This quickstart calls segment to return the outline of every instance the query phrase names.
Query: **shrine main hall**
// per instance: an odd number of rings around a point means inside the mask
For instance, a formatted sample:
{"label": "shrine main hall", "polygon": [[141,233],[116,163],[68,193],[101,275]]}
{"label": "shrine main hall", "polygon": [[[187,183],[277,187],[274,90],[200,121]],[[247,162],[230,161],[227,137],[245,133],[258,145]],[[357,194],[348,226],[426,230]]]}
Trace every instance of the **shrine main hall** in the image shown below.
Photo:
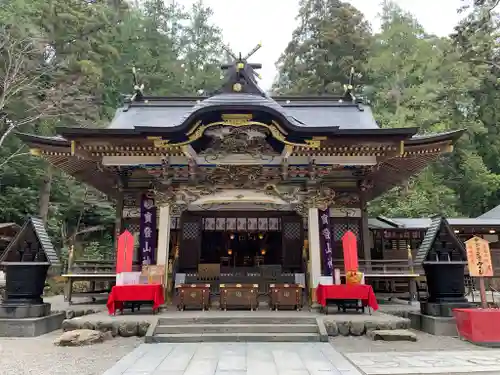
{"label": "shrine main hall", "polygon": [[347,230],[356,235],[360,268],[368,283],[379,278],[401,276],[383,266],[389,261],[373,259],[373,243],[368,226],[367,203],[416,174],[445,153],[450,152],[463,131],[419,135],[417,127],[383,128],[378,125],[369,106],[354,96],[349,84],[342,96],[268,96],[257,84],[255,70],[261,66],[242,59],[237,59],[224,67],[226,78],[220,90],[208,97],[147,97],[139,87],[116,114],[107,128],[57,128],[59,136],[49,137],[17,133],[35,154],[73,177],[103,193],[116,204],[116,237],[126,229],[137,237],[135,256],[138,263],[167,264],[169,284],[213,280],[242,283],[271,274],[275,282],[296,282],[306,284],[309,292],[317,286],[322,276],[330,274],[332,268],[343,268],[341,238]]}

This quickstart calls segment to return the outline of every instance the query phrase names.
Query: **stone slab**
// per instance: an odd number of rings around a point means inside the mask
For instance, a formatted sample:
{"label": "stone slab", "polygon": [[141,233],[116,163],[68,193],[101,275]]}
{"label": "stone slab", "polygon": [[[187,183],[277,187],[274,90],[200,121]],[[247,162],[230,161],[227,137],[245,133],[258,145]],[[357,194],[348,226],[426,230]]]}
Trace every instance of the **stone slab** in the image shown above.
{"label": "stone slab", "polygon": [[383,375],[444,374],[482,374],[485,372],[493,374],[500,374],[500,350],[480,351],[436,351],[406,352],[352,353],[346,354],[346,357],[355,365],[367,375]]}
{"label": "stone slab", "polygon": [[47,316],[51,313],[51,306],[49,303],[37,304],[39,305],[25,304],[20,305],[14,304],[10,304],[6,303],[4,304],[0,304],[0,319],[14,319],[37,318]]}
{"label": "stone slab", "polygon": [[185,322],[185,324],[161,325],[161,321],[160,321],[155,331],[156,334],[169,334],[192,333],[257,333],[261,332],[276,333],[318,333],[318,328],[317,324],[247,324],[243,323],[237,324],[218,324],[214,323],[196,324]]}
{"label": "stone slab", "polygon": [[197,343],[187,344],[159,344],[153,345],[143,344],[122,359],[102,375],[249,375],[364,375],[328,343]]}
{"label": "stone slab", "polygon": [[45,317],[21,319],[0,319],[0,337],[36,337],[53,331],[61,328],[62,322],[65,318],[65,313],[56,313]]}
{"label": "stone slab", "polygon": [[451,317],[440,317],[424,315],[420,313],[416,312],[411,312],[408,314],[411,322],[411,328],[425,332],[433,335],[440,336],[448,336],[457,337],[458,333],[456,325],[455,318]]}
{"label": "stone slab", "polygon": [[242,333],[239,332],[235,333],[190,333],[168,334],[155,334],[152,338],[148,338],[148,343],[180,343],[203,342],[318,342],[322,339],[318,333],[265,333],[261,332],[257,333]]}
{"label": "stone slab", "polygon": [[371,331],[367,334],[375,341],[377,340],[390,341],[408,341],[417,342],[417,337],[412,331],[406,330],[397,329],[395,330],[377,330]]}

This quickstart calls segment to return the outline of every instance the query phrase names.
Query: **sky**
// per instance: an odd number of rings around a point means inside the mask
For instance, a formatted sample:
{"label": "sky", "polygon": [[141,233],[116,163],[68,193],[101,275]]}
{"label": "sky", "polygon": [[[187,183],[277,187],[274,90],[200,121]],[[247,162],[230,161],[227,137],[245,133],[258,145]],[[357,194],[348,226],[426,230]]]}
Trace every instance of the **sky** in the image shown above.
{"label": "sky", "polygon": [[[236,54],[240,52],[244,55],[262,41],[262,48],[252,57],[250,61],[264,64],[260,72],[262,79],[259,84],[264,89],[269,89],[277,73],[274,65],[286,47],[296,26],[295,18],[298,12],[298,6],[299,0],[253,0],[249,1],[219,0],[204,0],[205,4],[213,9],[214,13],[213,22],[222,29],[224,40]],[[394,0],[401,8],[412,13],[424,27],[427,32],[442,36],[449,34],[460,19],[456,11],[461,4],[461,0]],[[364,14],[376,31],[379,25],[378,15],[381,1],[377,0],[347,0]],[[173,1],[188,6],[198,0],[165,0],[166,2]]]}

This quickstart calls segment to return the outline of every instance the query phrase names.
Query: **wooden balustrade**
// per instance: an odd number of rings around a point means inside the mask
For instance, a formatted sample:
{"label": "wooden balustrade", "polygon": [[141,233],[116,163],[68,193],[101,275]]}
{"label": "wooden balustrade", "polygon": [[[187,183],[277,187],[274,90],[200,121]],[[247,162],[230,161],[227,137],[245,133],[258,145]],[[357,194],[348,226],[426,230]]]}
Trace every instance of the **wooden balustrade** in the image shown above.
{"label": "wooden balustrade", "polygon": [[[422,273],[421,267],[416,265],[411,264],[409,260],[404,259],[402,260],[359,260],[359,271],[364,273],[367,275],[379,275],[383,276],[398,275],[417,275]],[[343,274],[344,268],[344,261],[341,259],[334,259],[334,268],[339,268]]]}

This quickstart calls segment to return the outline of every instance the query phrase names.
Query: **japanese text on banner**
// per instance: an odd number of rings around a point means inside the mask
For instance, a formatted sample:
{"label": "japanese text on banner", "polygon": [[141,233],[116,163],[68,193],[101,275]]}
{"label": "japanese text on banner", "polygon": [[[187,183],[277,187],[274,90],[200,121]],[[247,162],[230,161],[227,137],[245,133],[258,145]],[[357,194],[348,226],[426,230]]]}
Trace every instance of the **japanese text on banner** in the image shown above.
{"label": "japanese text on banner", "polygon": [[143,194],[141,201],[140,230],[139,242],[140,246],[140,259],[142,263],[147,265],[154,264],[154,256],[156,248],[156,207],[154,198],[148,194]]}
{"label": "japanese text on banner", "polygon": [[324,264],[323,268],[325,276],[333,276],[333,259],[332,238],[332,234],[330,224],[330,213],[329,208],[325,210],[318,210],[319,220],[320,239],[321,247],[323,255]]}

